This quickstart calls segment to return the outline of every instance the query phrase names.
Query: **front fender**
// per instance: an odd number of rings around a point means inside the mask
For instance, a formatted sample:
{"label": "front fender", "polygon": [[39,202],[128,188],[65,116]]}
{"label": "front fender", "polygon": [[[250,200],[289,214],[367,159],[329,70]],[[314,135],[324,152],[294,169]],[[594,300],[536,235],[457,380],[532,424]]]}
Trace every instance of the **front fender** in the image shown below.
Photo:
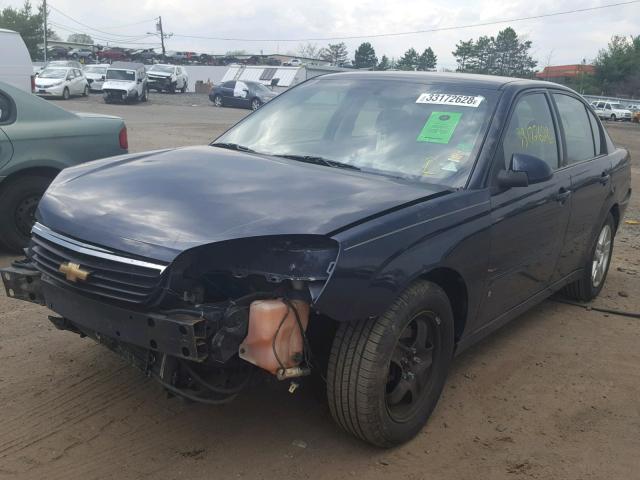
{"label": "front fender", "polygon": [[335,269],[316,305],[318,310],[338,321],[352,321],[381,315],[412,282],[437,268],[444,267],[458,272],[464,279],[468,287],[468,313],[473,315],[481,302],[485,286],[490,244],[490,212],[489,195],[487,191],[460,191],[394,212],[334,236],[341,246]]}

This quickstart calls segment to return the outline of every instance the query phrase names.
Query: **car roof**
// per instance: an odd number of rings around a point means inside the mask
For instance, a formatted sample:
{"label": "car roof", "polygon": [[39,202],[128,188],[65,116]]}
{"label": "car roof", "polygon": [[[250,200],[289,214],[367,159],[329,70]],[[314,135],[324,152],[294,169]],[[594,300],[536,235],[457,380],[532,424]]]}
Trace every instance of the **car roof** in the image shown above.
{"label": "car roof", "polygon": [[403,71],[392,71],[374,72],[369,71],[365,72],[343,72],[328,74],[321,77],[322,79],[341,78],[361,78],[387,80],[426,81],[437,83],[447,83],[453,85],[467,86],[491,90],[500,90],[507,86],[519,88],[533,88],[538,87],[563,89],[568,91],[572,90],[555,83],[537,80],[479,74],[475,74],[452,72],[425,72]]}
{"label": "car roof", "polygon": [[115,62],[108,67],[110,68],[116,69],[120,69],[137,70],[144,69],[144,65],[142,63],[132,62]]}

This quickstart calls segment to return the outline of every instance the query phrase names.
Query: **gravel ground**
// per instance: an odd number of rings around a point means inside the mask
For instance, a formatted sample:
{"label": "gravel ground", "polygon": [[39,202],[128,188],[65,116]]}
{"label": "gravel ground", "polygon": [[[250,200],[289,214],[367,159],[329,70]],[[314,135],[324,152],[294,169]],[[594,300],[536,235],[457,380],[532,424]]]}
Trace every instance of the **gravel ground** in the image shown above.
{"label": "gravel ground", "polygon": [[[248,390],[233,404],[222,407],[191,405],[167,398],[160,388],[107,350],[71,334],[54,330],[47,320],[47,309],[5,298],[3,291],[0,298],[0,479],[115,479],[306,478],[334,480],[343,478],[464,479],[571,479],[638,478],[640,442],[640,320],[597,312],[548,300],[456,359],[443,396],[429,424],[418,437],[406,445],[388,452],[370,448],[343,434],[334,426],[326,406],[306,387],[292,396],[273,381]],[[205,96],[187,95],[152,95],[149,105],[105,105],[96,97],[59,103],[68,109],[119,114],[128,122],[132,151],[207,142],[248,112],[210,107]],[[640,225],[624,224],[617,237],[613,263],[603,293],[593,304],[608,308],[640,312]],[[629,147],[635,159],[632,182],[635,192],[640,191],[640,127],[614,124],[609,129],[616,142]],[[625,218],[640,220],[640,199],[636,193]],[[0,255],[0,265],[6,265],[11,257]]]}

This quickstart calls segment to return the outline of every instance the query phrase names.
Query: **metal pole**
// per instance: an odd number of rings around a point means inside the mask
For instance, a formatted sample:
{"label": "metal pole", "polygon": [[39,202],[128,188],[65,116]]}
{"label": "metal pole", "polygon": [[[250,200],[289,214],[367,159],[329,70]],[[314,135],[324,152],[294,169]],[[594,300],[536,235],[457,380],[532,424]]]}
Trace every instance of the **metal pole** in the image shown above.
{"label": "metal pole", "polygon": [[160,33],[161,42],[162,50],[163,62],[165,59],[166,54],[164,40],[164,36],[162,24],[162,19],[160,15],[158,18],[159,19],[158,26]]}
{"label": "metal pole", "polygon": [[44,26],[44,61],[46,64],[47,60],[47,27],[48,29],[47,20],[47,1],[43,0],[43,4]]}

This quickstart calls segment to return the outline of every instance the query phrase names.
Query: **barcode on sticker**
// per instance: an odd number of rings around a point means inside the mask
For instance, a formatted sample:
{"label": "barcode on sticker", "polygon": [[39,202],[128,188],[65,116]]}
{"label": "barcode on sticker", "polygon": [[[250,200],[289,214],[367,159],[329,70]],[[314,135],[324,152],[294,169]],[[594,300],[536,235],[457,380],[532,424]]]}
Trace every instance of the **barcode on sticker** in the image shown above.
{"label": "barcode on sticker", "polygon": [[415,103],[445,105],[453,105],[471,107],[477,108],[485,98],[482,96],[464,95],[452,94],[430,93],[422,93],[415,102]]}

